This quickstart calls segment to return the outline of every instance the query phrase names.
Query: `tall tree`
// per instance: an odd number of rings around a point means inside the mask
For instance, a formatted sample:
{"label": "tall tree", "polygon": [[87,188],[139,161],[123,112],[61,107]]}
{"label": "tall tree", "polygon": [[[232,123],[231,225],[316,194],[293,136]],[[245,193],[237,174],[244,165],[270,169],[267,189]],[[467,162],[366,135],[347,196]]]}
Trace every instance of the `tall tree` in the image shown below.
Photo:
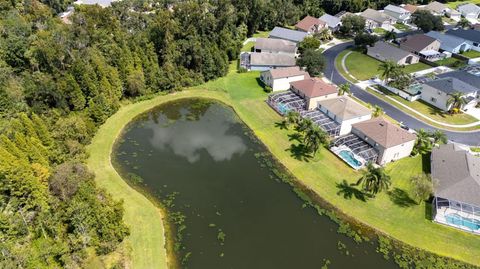
{"label": "tall tree", "polygon": [[306,49],[302,54],[298,60],[297,58],[297,64],[302,67],[305,67],[308,73],[312,76],[319,76],[323,71],[326,65],[326,61],[324,56],[320,50],[318,50]]}
{"label": "tall tree", "polygon": [[455,91],[457,92],[450,93],[448,98],[446,104],[447,107],[449,112],[453,114],[456,113],[460,112],[464,104],[466,104],[466,101],[461,92]]}
{"label": "tall tree", "polygon": [[368,163],[365,170],[363,171],[362,176],[356,183],[356,185],[361,185],[363,190],[368,193],[374,196],[378,193],[382,191],[387,190],[391,184],[391,179],[389,175],[385,172],[383,167],[375,167],[372,163]]}

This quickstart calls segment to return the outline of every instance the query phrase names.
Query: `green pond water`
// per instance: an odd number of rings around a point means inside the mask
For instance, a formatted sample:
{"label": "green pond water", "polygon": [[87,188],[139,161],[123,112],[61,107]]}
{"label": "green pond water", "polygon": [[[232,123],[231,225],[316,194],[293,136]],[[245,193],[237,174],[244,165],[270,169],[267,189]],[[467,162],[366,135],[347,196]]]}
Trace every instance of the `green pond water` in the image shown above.
{"label": "green pond water", "polygon": [[338,225],[325,216],[321,216],[311,207],[305,205],[288,184],[276,180],[271,170],[260,161],[257,153],[266,153],[266,149],[237,117],[233,110],[218,103],[196,99],[188,99],[165,104],[139,117],[126,127],[112,154],[116,168],[126,180],[147,192],[150,196],[170,204],[169,213],[179,212],[184,216],[181,247],[178,257],[189,256],[182,266],[190,268],[320,268],[327,263],[329,268],[397,268],[393,261],[388,261],[375,251],[375,242],[357,244],[350,238],[337,233]]}

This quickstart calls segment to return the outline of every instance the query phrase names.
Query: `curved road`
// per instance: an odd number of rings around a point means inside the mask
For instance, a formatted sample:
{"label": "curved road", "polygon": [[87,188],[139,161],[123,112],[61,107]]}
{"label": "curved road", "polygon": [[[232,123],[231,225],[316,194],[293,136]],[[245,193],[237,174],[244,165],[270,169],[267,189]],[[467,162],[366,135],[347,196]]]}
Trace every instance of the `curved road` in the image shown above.
{"label": "curved road", "polygon": [[[422,121],[405,113],[388,103],[352,84],[351,91],[354,96],[368,103],[382,107],[386,114],[400,122],[402,122],[407,126],[414,129],[418,129],[422,128],[428,130],[441,129],[429,125]],[[332,80],[332,82],[338,85],[348,82],[337,70],[335,67],[335,59],[339,53],[353,45],[353,42],[347,42],[332,47],[323,52],[327,61],[327,65],[324,72],[325,76]],[[445,130],[442,129],[451,141],[474,146],[480,146],[480,131],[460,132]]]}

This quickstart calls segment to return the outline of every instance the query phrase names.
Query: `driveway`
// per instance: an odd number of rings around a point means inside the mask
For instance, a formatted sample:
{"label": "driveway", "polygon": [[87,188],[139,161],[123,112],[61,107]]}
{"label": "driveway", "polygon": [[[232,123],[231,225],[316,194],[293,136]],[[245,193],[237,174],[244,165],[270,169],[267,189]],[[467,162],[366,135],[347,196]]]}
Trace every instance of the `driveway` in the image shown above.
{"label": "driveway", "polygon": [[[418,129],[422,128],[431,131],[441,129],[429,125],[422,121],[405,113],[388,103],[380,99],[355,85],[352,85],[351,90],[353,95],[365,102],[382,107],[386,114],[409,127],[414,129]],[[348,82],[346,79],[342,77],[335,67],[335,59],[338,54],[349,47],[353,46],[353,42],[346,42],[348,43],[343,43],[330,48],[323,53],[325,56],[327,61],[327,65],[324,73],[326,77],[331,78],[332,82],[338,85]],[[462,132],[443,130],[451,141],[463,144],[475,146],[480,146],[480,131]],[[404,33],[408,35],[412,33]]]}

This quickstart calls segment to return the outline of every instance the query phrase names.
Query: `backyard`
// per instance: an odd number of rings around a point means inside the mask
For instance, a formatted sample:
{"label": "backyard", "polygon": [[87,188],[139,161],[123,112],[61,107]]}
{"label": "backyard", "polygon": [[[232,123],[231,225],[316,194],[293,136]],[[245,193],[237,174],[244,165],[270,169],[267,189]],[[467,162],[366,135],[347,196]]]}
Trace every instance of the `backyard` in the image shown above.
{"label": "backyard", "polygon": [[453,68],[459,68],[464,66],[468,64],[466,62],[453,57],[449,57],[451,58],[447,58],[440,60],[436,61],[435,63],[442,66],[445,66]]}
{"label": "backyard", "polygon": [[402,23],[396,23],[395,22],[394,27],[397,29],[401,31],[410,31],[411,29],[410,27]]}
{"label": "backyard", "polygon": [[[88,163],[90,168],[102,179],[99,184],[115,196],[123,198],[126,212],[126,222],[130,225],[132,233],[128,240],[135,257],[132,265],[136,268],[164,268],[165,264],[164,252],[162,252],[163,240],[161,228],[162,218],[156,211],[154,205],[126,185],[113,168],[109,159],[111,148],[116,137],[124,126],[136,115],[164,102],[181,98],[196,97],[213,98],[232,106],[240,117],[281,163],[295,175],[299,182],[310,188],[325,200],[339,208],[342,212],[384,233],[409,244],[436,253],[479,265],[480,242],[476,236],[458,230],[433,223],[426,212],[430,212],[429,205],[422,202],[418,204],[411,199],[412,188],[409,183],[411,177],[429,169],[423,166],[422,157],[407,158],[388,165],[386,169],[392,177],[391,191],[379,194],[375,199],[362,200],[348,194],[349,190],[345,190],[343,182],[354,183],[361,175],[349,167],[329,151],[323,148],[314,160],[307,162],[294,158],[288,150],[292,142],[289,138],[290,131],[276,127],[275,123],[283,119],[264,102],[267,96],[258,82],[258,72],[238,73],[233,63],[227,76],[187,90],[124,106],[102,126],[89,148],[90,157]],[[155,259],[156,255],[160,255],[161,259]]]}
{"label": "backyard", "polygon": [[480,0],[471,0],[467,1],[461,1],[447,2],[446,5],[451,8],[456,9],[458,5],[463,4],[469,3],[476,4],[480,4]]}
{"label": "backyard", "polygon": [[462,55],[464,56],[472,59],[473,58],[478,58],[480,57],[480,53],[479,51],[471,50],[469,51],[463,52]]}

